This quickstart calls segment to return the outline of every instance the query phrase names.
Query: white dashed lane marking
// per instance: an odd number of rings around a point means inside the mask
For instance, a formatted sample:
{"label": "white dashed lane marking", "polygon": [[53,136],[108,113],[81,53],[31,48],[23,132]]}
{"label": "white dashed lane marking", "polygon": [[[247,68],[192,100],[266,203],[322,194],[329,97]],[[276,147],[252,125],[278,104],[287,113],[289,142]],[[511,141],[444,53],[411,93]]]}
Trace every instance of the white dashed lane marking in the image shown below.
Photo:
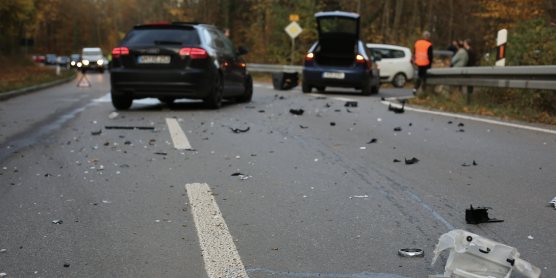
{"label": "white dashed lane marking", "polygon": [[185,186],[189,199],[203,257],[208,278],[233,278],[237,277],[248,278],[247,273],[235,246],[233,240],[216,202],[207,183],[192,183]]}
{"label": "white dashed lane marking", "polygon": [[191,149],[191,146],[185,134],[181,128],[177,120],[173,118],[166,118],[166,122],[168,126],[170,134],[174,144],[174,147],[179,150],[182,149]]}

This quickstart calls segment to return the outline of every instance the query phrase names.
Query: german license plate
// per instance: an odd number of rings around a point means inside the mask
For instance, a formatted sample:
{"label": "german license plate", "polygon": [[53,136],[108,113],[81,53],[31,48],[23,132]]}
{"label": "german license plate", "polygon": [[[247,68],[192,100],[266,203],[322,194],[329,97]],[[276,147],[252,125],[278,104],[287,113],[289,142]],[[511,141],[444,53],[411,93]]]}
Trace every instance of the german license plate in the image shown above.
{"label": "german license plate", "polygon": [[142,56],[138,56],[138,63],[141,64],[169,64],[170,62],[170,56],[166,55],[140,55]]}
{"label": "german license plate", "polygon": [[323,74],[323,78],[343,79],[345,78],[345,73],[337,72],[324,72]]}

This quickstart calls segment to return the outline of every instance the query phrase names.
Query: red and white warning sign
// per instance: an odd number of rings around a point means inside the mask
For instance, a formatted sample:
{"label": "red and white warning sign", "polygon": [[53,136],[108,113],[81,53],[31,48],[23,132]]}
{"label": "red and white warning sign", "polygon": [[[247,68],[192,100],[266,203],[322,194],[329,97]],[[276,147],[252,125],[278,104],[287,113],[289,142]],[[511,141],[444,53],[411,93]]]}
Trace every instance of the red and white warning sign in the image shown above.
{"label": "red and white warning sign", "polygon": [[83,74],[79,82],[78,83],[77,87],[91,87],[91,86],[90,82],[86,76],[86,75]]}

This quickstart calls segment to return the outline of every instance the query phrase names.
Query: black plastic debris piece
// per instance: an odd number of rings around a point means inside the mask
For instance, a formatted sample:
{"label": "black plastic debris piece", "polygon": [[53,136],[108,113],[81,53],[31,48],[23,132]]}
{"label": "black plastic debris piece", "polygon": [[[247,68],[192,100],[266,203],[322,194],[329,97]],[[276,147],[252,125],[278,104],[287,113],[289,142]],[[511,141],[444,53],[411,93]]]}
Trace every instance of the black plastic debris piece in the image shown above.
{"label": "black plastic debris piece", "polygon": [[69,263],[65,263],[64,266],[65,267],[70,267],[70,264]]}
{"label": "black plastic debris piece", "polygon": [[394,128],[394,131],[402,131],[402,128],[401,127],[398,127]]}
{"label": "black plastic debris piece", "polygon": [[473,159],[473,165],[476,166],[478,165]]}
{"label": "black plastic debris piece", "polygon": [[96,205],[94,206],[99,205],[97,203],[89,202],[90,205]]}
{"label": "black plastic debris piece", "polygon": [[257,107],[253,106],[246,106],[245,108],[249,109],[253,109]]}
{"label": "black plastic debris piece", "polygon": [[462,166],[467,167],[467,166],[471,166],[471,164],[466,163],[462,163]]}
{"label": "black plastic debris piece", "polygon": [[245,128],[247,129],[242,130],[237,128],[233,128],[229,127],[232,131],[232,132],[237,133],[241,133],[249,131],[250,127]]}
{"label": "black plastic debris piece", "polygon": [[388,109],[388,111],[393,111],[393,106],[392,108],[391,104],[389,104]]}
{"label": "black plastic debris piece", "polygon": [[348,101],[345,103],[345,107],[358,107],[358,102],[356,101]]}
{"label": "black plastic debris piece", "polygon": [[266,110],[260,110],[257,112],[262,113],[266,112],[264,111]]}
{"label": "black plastic debris piece", "polygon": [[470,208],[465,210],[465,219],[468,225],[469,224],[476,224],[492,222],[503,222],[504,220],[493,218],[492,219],[488,217],[487,209],[493,209],[489,207],[480,207],[474,208],[470,204]]}
{"label": "black plastic debris piece", "polygon": [[150,146],[155,145],[156,139],[152,139],[149,141],[149,145],[152,145]]}
{"label": "black plastic debris piece", "polygon": [[397,114],[400,114],[405,112],[404,108],[405,104],[406,103],[403,103],[401,108],[392,107],[388,109],[390,110]]}
{"label": "black plastic debris piece", "polygon": [[328,103],[326,103],[324,107],[327,108],[331,107],[332,106]]}
{"label": "black plastic debris piece", "polygon": [[185,149],[185,151],[198,151],[195,149],[189,148],[191,149]]}
{"label": "black plastic debris piece", "polygon": [[376,143],[377,141],[377,139],[376,138],[372,138],[372,139],[366,142],[367,144]]}
{"label": "black plastic debris piece", "polygon": [[124,135],[120,135],[119,138],[125,138],[125,136]]}
{"label": "black plastic debris piece", "polygon": [[140,130],[154,130],[154,127],[136,126],[105,126],[106,129],[116,129],[133,130],[135,129]]}
{"label": "black plastic debris piece", "polygon": [[294,114],[295,115],[301,115],[305,112],[304,111],[303,109],[290,109],[290,113]]}
{"label": "black plastic debris piece", "polygon": [[335,126],[337,124],[335,122],[331,122],[330,124],[331,126]]}
{"label": "black plastic debris piece", "polygon": [[335,112],[341,112],[341,110],[340,109],[336,109]]}
{"label": "black plastic debris piece", "polygon": [[300,125],[301,128],[303,129],[307,129],[308,127],[309,126],[304,126]]}
{"label": "black plastic debris piece", "polygon": [[321,100],[328,99],[325,97],[317,97],[314,99]]}
{"label": "black plastic debris piece", "polygon": [[240,176],[244,174],[237,172],[232,174],[230,175],[232,176]]}
{"label": "black plastic debris piece", "polygon": [[347,107],[346,110],[348,113],[352,113],[354,112],[350,111]]}
{"label": "black plastic debris piece", "polygon": [[251,154],[251,156],[258,156],[255,154]]}
{"label": "black plastic debris piece", "polygon": [[158,151],[160,152],[156,152],[153,154],[162,155],[167,155],[167,153],[166,152]]}
{"label": "black plastic debris piece", "polygon": [[123,144],[127,145],[131,145],[132,144],[131,141],[125,141],[125,143]]}
{"label": "black plastic debris piece", "polygon": [[381,101],[385,101],[385,97],[381,97]]}
{"label": "black plastic debris piece", "polygon": [[414,164],[420,161],[416,158],[414,156],[412,159],[408,160],[405,158],[404,157],[405,161],[405,164]]}
{"label": "black plastic debris piece", "polygon": [[129,165],[125,164],[120,165],[121,168],[129,168]]}
{"label": "black plastic debris piece", "polygon": [[51,177],[54,175],[50,174],[46,173],[48,174],[45,174],[45,177]]}
{"label": "black plastic debris piece", "polygon": [[409,123],[409,126],[412,126],[412,123]]}
{"label": "black plastic debris piece", "polygon": [[402,162],[400,160],[396,159],[393,160],[394,163],[398,162]]}
{"label": "black plastic debris piece", "polygon": [[63,224],[63,220],[53,220],[52,223],[55,224]]}
{"label": "black plastic debris piece", "polygon": [[465,132],[465,130],[464,129],[460,129],[455,132]]}
{"label": "black plastic debris piece", "polygon": [[452,124],[452,121],[448,121],[448,124]]}
{"label": "black plastic debris piece", "polygon": [[92,130],[91,135],[100,135],[102,132],[102,130],[98,130],[100,131],[93,131]]}
{"label": "black plastic debris piece", "polygon": [[465,125],[463,123],[459,123],[458,126],[459,127],[463,127]]}

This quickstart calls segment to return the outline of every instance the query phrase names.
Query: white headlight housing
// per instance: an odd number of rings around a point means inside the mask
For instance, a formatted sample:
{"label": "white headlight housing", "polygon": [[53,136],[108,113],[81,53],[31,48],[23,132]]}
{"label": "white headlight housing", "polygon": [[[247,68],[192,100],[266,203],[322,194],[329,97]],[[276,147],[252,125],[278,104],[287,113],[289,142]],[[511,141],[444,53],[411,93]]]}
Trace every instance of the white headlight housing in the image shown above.
{"label": "white headlight housing", "polygon": [[84,63],[82,64],[86,66],[89,65],[89,61],[87,60],[83,60],[82,63]]}
{"label": "white headlight housing", "polygon": [[81,61],[80,63],[79,61],[77,64],[78,67],[81,67],[82,65]]}
{"label": "white headlight housing", "polygon": [[98,65],[102,65],[104,61],[102,60],[98,60],[97,63]]}
{"label": "white headlight housing", "polygon": [[75,65],[75,61],[71,61],[71,65],[74,66]]}

